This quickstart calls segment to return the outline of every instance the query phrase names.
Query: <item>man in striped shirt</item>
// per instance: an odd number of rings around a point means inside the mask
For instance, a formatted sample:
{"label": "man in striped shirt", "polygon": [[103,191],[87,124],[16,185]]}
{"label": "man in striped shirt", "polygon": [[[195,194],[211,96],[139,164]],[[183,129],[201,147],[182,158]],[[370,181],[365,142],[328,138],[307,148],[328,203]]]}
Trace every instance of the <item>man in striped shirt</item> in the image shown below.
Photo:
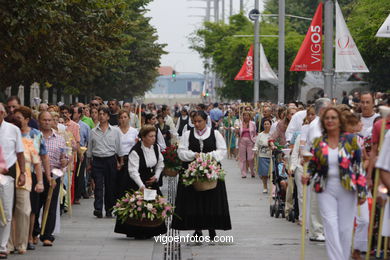
{"label": "man in striped shirt", "polygon": [[[50,113],[46,111],[42,111],[39,116],[39,125],[45,141],[50,163],[50,170],[57,169],[61,169],[67,166],[69,161],[68,159],[65,140],[62,136],[58,134],[51,128],[53,119]],[[40,240],[42,241],[44,246],[52,246],[54,239],[53,232],[55,228],[56,218],[56,211],[60,187],[60,178],[54,179],[51,173],[45,172],[44,185],[44,191],[40,197],[39,208],[43,206],[47,199],[50,185],[54,188],[50,205],[44,234],[40,236]],[[35,222],[33,236],[37,237],[40,233],[40,229],[38,221],[39,216],[36,216],[36,220]]]}

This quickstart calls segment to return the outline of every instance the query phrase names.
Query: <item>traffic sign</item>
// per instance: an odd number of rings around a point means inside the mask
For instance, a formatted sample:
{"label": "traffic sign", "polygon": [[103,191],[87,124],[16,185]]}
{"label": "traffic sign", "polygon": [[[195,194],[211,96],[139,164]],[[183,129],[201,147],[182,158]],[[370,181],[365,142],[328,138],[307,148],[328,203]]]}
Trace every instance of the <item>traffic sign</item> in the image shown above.
{"label": "traffic sign", "polygon": [[248,15],[250,20],[254,21],[258,19],[260,14],[259,10],[257,9],[252,9],[249,13]]}

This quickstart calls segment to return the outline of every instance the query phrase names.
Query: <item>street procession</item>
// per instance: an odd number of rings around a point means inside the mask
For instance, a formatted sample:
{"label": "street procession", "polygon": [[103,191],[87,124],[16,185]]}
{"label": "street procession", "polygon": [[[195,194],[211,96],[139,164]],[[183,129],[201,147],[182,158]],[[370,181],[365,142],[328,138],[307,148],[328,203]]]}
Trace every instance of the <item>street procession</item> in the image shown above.
{"label": "street procession", "polygon": [[0,7],[0,213],[0,259],[149,259],[153,260],[206,259],[305,259],[354,260],[390,259],[390,69],[390,2],[386,0],[168,0],[128,0],[32,1],[5,1]]}

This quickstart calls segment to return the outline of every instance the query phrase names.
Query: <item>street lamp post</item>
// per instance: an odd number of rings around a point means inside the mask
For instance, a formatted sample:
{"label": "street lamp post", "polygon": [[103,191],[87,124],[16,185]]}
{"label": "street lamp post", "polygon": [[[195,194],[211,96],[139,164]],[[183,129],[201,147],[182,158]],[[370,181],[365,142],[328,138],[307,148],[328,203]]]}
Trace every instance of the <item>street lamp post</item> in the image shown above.
{"label": "street lamp post", "polygon": [[279,0],[279,17],[278,15],[279,20],[278,24],[279,28],[278,49],[278,102],[280,103],[284,103],[284,94],[285,96],[284,89],[285,67],[285,0]]}
{"label": "street lamp post", "polygon": [[[260,50],[260,40],[259,36],[260,32],[260,15],[258,15],[255,20],[254,27],[254,97],[253,99],[254,105],[259,101],[259,97],[260,77],[260,54],[259,56]],[[259,10],[259,0],[255,0],[255,10]]]}
{"label": "street lamp post", "polygon": [[324,35],[325,38],[324,43],[324,66],[323,70],[324,76],[324,94],[326,94],[328,98],[333,98],[332,84],[333,74],[333,48],[334,30],[333,26],[334,12],[334,2],[331,0],[325,0],[324,9],[325,24]]}

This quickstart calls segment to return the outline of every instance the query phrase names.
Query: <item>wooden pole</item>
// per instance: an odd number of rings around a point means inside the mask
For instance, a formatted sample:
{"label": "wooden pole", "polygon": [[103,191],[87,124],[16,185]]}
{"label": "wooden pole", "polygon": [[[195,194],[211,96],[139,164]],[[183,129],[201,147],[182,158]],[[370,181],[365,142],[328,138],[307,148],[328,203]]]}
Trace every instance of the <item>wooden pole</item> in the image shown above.
{"label": "wooden pole", "polygon": [[143,128],[142,127],[141,124],[142,122],[141,117],[142,119],[141,114],[141,109],[142,105],[141,107],[141,102],[139,102],[138,109],[138,115],[139,125],[139,129]]}
{"label": "wooden pole", "polygon": [[1,197],[0,199],[0,216],[3,223],[3,227],[4,226],[7,224],[7,220],[5,214],[3,203]]}
{"label": "wooden pole", "polygon": [[[369,260],[372,246],[372,242],[373,230],[375,219],[374,220],[376,209],[376,203],[378,190],[380,170],[376,167],[374,181],[373,193],[372,204],[372,208],[370,217],[370,221],[368,239],[368,245],[367,247],[368,249],[366,253],[365,260]],[[383,116],[382,117],[382,121],[378,151],[379,152],[383,143],[384,138],[384,134],[387,120],[387,115]]]}
{"label": "wooden pole", "polygon": [[[71,186],[72,180],[71,171],[71,167],[72,166],[68,165],[67,173],[68,181],[67,190],[68,206],[68,212],[70,217],[72,216],[72,212],[71,197]],[[72,162],[73,164],[73,159]]]}
{"label": "wooden pole", "polygon": [[53,184],[55,181],[55,179],[52,179],[50,185],[47,198],[45,204],[42,220],[41,231],[40,235],[44,235],[45,230],[46,226],[49,209],[51,204],[52,196],[54,188],[53,189]]}
{"label": "wooden pole", "polygon": [[[302,216],[301,236],[301,243],[300,260],[304,260],[305,256],[305,245],[306,225],[306,215],[307,195],[307,184],[303,184],[303,197]],[[304,160],[303,174],[303,178],[307,178],[308,165],[312,155],[310,152],[304,152],[303,156]]]}
{"label": "wooden pole", "polygon": [[379,259],[381,254],[382,238],[382,231],[384,216],[384,211],[385,207],[383,206],[380,211],[380,215],[379,226],[377,242],[376,257],[378,259]]}

